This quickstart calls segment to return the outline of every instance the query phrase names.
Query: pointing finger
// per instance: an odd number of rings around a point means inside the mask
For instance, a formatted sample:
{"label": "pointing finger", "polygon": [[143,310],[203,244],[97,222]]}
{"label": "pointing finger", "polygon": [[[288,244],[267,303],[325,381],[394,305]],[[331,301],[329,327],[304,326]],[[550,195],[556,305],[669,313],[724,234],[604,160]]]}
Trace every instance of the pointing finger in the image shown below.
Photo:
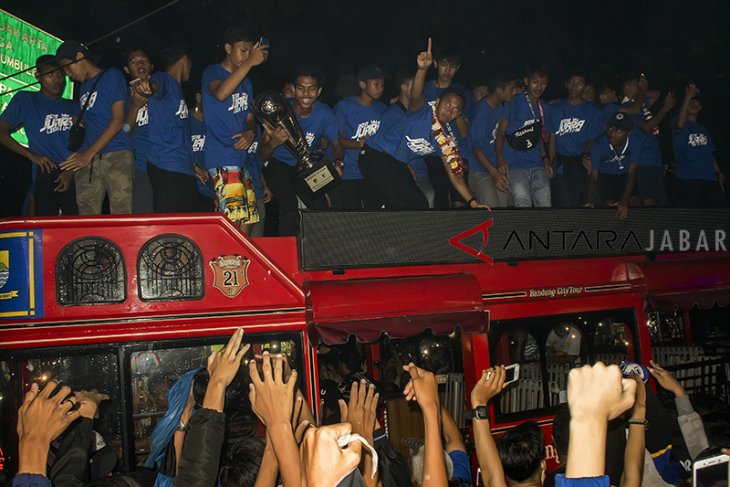
{"label": "pointing finger", "polygon": [[428,44],[427,51],[430,55],[432,51],[432,39],[430,36],[428,39]]}

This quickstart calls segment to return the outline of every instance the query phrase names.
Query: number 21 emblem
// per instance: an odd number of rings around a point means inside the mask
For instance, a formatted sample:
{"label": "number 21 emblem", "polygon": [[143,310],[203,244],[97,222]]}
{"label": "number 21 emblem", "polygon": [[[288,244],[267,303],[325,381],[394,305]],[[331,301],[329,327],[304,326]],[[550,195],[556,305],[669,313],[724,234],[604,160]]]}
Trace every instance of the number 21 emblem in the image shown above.
{"label": "number 21 emblem", "polygon": [[223,255],[212,259],[209,263],[213,271],[214,277],[213,286],[219,290],[225,297],[232,298],[238,296],[241,292],[249,283],[247,275],[250,260],[246,257],[235,254],[236,255]]}

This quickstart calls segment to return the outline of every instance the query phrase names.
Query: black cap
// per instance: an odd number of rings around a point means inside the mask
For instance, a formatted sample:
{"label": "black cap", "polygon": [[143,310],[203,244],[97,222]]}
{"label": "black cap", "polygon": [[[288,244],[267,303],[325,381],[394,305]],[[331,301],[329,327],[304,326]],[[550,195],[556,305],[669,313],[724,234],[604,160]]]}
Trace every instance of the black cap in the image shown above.
{"label": "black cap", "polygon": [[370,65],[360,69],[357,76],[358,81],[362,81],[364,82],[373,79],[380,79],[385,77],[385,75],[381,68],[375,65]]}
{"label": "black cap", "polygon": [[614,115],[608,122],[607,125],[622,129],[626,131],[630,131],[633,127],[633,123],[630,117],[626,114],[619,112]]}
{"label": "black cap", "polygon": [[72,61],[76,59],[76,54],[80,52],[86,57],[90,57],[90,50],[85,45],[78,41],[72,40],[67,40],[60,45],[56,52],[55,59],[57,61],[66,59]]}

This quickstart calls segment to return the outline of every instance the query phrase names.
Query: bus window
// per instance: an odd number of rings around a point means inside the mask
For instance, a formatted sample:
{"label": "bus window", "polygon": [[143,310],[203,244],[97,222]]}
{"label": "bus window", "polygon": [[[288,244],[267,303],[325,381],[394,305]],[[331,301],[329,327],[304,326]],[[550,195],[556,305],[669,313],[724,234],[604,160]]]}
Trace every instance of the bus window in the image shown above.
{"label": "bus window", "polygon": [[650,331],[652,346],[688,346],[684,322],[682,316],[678,312],[670,313],[664,313],[655,311],[649,314],[647,325]]}
{"label": "bus window", "polygon": [[[151,435],[156,424],[168,409],[168,391],[173,382],[190,370],[207,366],[207,358],[211,352],[222,349],[227,341],[227,336],[209,340],[197,340],[193,345],[189,342],[158,343],[153,347],[148,346],[141,350],[131,350],[129,356],[135,455],[135,464],[139,465],[143,463],[150,449]],[[263,352],[280,353],[286,355],[289,368],[301,370],[302,365],[301,340],[297,335],[290,334],[262,335],[246,334],[243,341],[251,344],[251,349],[243,360],[244,365],[227,393],[227,404],[235,402],[236,408],[243,411],[240,417],[246,424],[242,425],[243,429],[251,428],[255,433],[258,423],[248,404],[248,369],[245,365],[251,360],[260,359]],[[300,372],[300,382],[306,374]]]}
{"label": "bus window", "polygon": [[110,395],[110,400],[101,403],[98,412],[100,417],[94,421],[94,429],[103,439],[103,443],[112,447],[121,455],[122,441],[122,423],[121,395],[119,384],[119,371],[117,354],[110,351],[85,353],[78,351],[77,353],[51,354],[19,361],[19,376],[22,392],[20,399],[35,381],[42,388],[51,380],[61,381],[75,391],[97,389]]}
{"label": "bus window", "polygon": [[508,365],[520,363],[520,379],[504,391],[495,413],[499,421],[518,419],[509,415],[520,413],[558,406],[566,394],[568,373],[572,368],[601,361],[607,364],[617,364],[625,360],[633,360],[638,354],[638,345],[635,341],[635,317],[633,309],[614,310],[492,321],[489,335],[491,363]]}
{"label": "bus window", "polygon": [[537,409],[544,407],[540,348],[535,337],[524,328],[519,326],[504,331],[498,339],[492,363],[496,365],[507,365],[520,364],[520,376],[518,381],[507,388],[500,396],[499,409],[501,413],[513,413]]}

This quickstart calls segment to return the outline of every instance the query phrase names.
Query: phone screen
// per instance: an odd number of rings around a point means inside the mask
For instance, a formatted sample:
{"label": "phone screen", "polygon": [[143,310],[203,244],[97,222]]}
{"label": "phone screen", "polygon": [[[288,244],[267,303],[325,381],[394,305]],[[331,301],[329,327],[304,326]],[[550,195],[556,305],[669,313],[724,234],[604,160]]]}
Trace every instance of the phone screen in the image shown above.
{"label": "phone screen", "polygon": [[[730,457],[722,454],[721,456],[698,462],[695,466],[694,479],[693,485],[697,487],[727,487],[730,474]],[[719,461],[711,465],[703,466],[700,464],[716,459]]]}
{"label": "phone screen", "polygon": [[513,382],[515,379],[515,368],[506,368],[505,371],[506,372],[505,379],[505,383]]}

